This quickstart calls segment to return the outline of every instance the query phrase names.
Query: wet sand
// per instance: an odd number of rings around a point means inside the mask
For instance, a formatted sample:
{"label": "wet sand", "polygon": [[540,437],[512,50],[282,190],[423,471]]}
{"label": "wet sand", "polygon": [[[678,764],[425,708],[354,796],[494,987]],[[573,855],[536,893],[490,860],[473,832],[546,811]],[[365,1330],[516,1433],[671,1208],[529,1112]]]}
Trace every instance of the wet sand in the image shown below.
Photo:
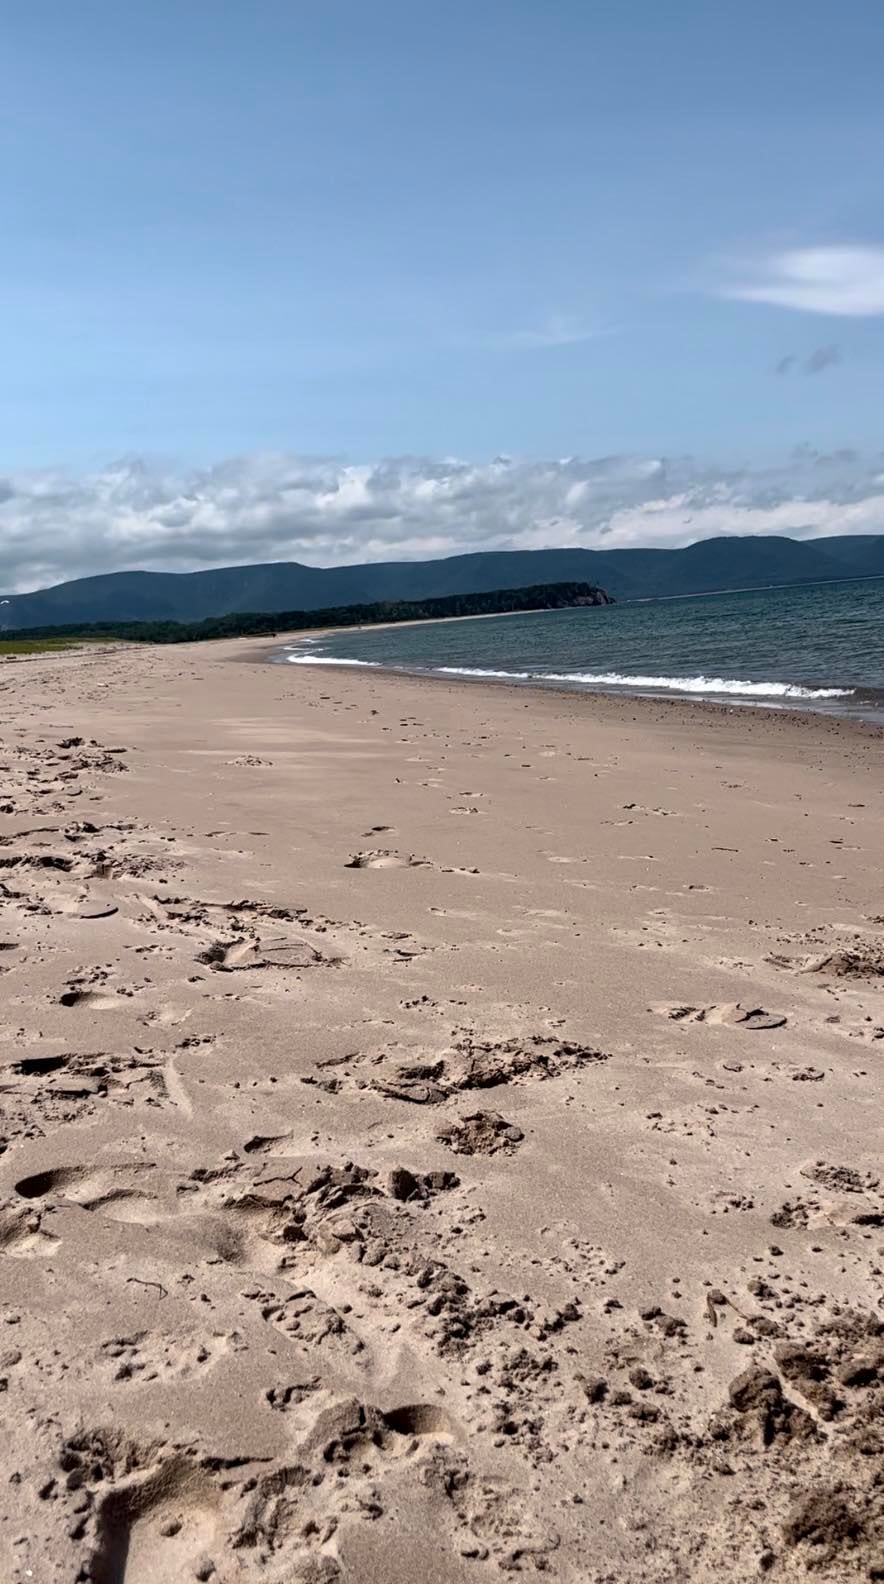
{"label": "wet sand", "polygon": [[230,663],[257,652],[244,642],[60,654],[1,664],[0,828],[0,1371],[5,1439],[0,1505],[0,1578],[121,1584],[201,1579],[289,1584],[455,1584],[539,1573],[572,1584],[884,1577],[882,1066],[884,1043],[882,731],[830,718],[440,682],[361,671]]}

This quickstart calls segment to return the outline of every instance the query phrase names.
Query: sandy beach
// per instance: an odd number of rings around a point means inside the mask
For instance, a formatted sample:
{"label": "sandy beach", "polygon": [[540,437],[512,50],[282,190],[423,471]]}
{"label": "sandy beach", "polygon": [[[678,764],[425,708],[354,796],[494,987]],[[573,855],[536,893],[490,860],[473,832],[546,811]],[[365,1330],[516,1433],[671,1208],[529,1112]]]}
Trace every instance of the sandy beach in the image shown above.
{"label": "sandy beach", "polygon": [[563,694],[265,663],[246,642],[77,652],[0,663],[0,1054],[0,1384],[4,1440],[0,1543],[2,1584],[238,1584],[484,1584],[514,1574],[580,1584],[884,1578],[884,1198],[880,1174],[884,1052],[883,731],[827,717]]}

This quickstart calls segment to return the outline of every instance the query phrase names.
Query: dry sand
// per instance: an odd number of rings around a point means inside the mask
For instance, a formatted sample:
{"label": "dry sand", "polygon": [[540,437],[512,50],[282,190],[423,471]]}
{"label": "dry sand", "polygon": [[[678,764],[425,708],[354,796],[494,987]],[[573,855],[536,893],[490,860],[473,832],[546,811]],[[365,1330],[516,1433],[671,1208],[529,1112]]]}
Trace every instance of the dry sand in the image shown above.
{"label": "dry sand", "polygon": [[882,733],[829,720],[236,663],[254,644],[55,655],[1,666],[0,1383],[4,1434],[0,1536],[2,1584],[155,1584],[192,1579],[271,1584],[483,1584],[512,1573],[591,1583],[884,1578],[884,1196],[879,1176],[884,1020]]}

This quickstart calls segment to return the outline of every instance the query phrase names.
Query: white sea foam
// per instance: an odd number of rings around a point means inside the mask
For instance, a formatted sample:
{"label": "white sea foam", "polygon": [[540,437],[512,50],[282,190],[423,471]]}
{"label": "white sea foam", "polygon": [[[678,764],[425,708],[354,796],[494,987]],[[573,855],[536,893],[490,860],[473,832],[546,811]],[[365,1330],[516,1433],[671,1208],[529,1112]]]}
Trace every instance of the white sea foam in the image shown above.
{"label": "white sea foam", "polygon": [[477,668],[446,666],[438,669],[445,674],[519,680],[545,681],[633,689],[663,690],[690,694],[800,700],[819,700],[853,696],[854,689],[828,688],[808,688],[792,683],[772,681],[758,682],[729,678],[698,676],[688,677],[621,674],[617,672],[592,673],[588,672],[557,673],[541,672],[512,672],[484,670]]}
{"label": "white sea foam", "polygon": [[288,663],[300,665],[327,666],[350,666],[374,668],[378,668],[379,663],[360,660],[310,654],[288,654],[287,659]]}
{"label": "white sea foam", "polygon": [[[663,691],[695,696],[708,696],[795,701],[812,701],[853,697],[855,689],[831,687],[811,688],[783,681],[755,681],[722,677],[627,674],[616,672],[573,672],[515,671],[478,667],[447,665],[433,668],[436,674],[508,681],[546,682],[628,690]],[[288,663],[300,665],[384,668],[382,663],[313,653],[293,652],[287,655]],[[319,640],[303,640],[307,643]]]}
{"label": "white sea foam", "polygon": [[527,672],[515,672],[500,670],[451,666],[441,666],[434,669],[439,673],[444,674],[515,680],[532,680],[537,679],[543,674]]}

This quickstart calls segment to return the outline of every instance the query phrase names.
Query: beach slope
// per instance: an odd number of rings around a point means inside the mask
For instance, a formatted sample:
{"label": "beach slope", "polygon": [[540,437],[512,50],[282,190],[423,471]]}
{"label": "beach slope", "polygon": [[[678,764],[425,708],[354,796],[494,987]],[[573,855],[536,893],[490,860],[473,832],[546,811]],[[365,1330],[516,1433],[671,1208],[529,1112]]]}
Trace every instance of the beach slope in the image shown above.
{"label": "beach slope", "polygon": [[882,732],[833,719],[459,684],[376,673],[242,663],[254,644],[74,652],[3,663],[0,810],[0,1385],[4,1424],[0,1578],[144,1584],[193,1579],[270,1584],[477,1584],[516,1574],[579,1583],[884,1577],[882,1062],[884,1051]]}

